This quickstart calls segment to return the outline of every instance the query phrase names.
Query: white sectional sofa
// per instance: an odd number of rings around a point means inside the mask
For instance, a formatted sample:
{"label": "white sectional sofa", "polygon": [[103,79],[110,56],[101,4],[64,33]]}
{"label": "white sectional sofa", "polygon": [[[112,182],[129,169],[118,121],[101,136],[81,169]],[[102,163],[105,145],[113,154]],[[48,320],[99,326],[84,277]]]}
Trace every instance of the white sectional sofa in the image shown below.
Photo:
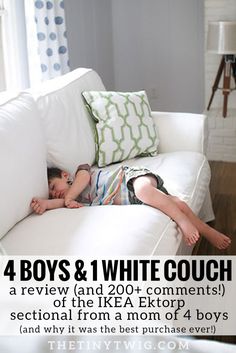
{"label": "white sectional sofa", "polygon": [[[54,164],[73,173],[80,163],[95,163],[95,144],[92,124],[81,97],[82,90],[103,90],[104,86],[99,76],[91,69],[78,69],[62,77],[49,81],[34,92],[21,93],[14,98],[6,99],[5,95],[0,95],[0,164],[1,168],[0,179],[0,249],[2,254],[17,255],[88,255],[92,257],[102,255],[164,255],[189,254],[192,250],[183,243],[181,234],[174,223],[165,215],[159,211],[145,205],[119,206],[104,206],[86,207],[79,209],[59,209],[45,212],[42,216],[32,214],[29,205],[33,196],[48,197],[47,187],[46,166]],[[204,154],[206,135],[206,121],[204,115],[152,112],[157,127],[160,141],[158,156],[133,159],[125,162],[130,165],[143,165],[158,173],[162,177],[169,192],[184,199],[189,205],[203,220],[208,221],[214,217],[209,194],[210,169]],[[11,353],[32,353],[61,352],[61,348],[50,349],[48,341],[57,341],[58,337],[26,336],[0,336],[0,351]],[[190,340],[186,349],[181,349],[182,352],[192,352],[199,353],[209,351],[229,353],[234,351],[234,346],[199,340]],[[161,342],[161,352],[168,353],[168,341],[176,343],[176,347],[183,345],[180,337],[170,337],[150,336],[149,340],[156,348]],[[147,340],[142,337],[125,337],[125,340],[143,342],[143,346],[138,345],[140,353],[146,351],[145,344]],[[117,351],[113,342],[122,341],[123,337],[109,337],[101,338],[110,342],[109,352]],[[77,340],[93,341],[102,337],[76,337]],[[72,337],[59,336],[65,342],[71,341]],[[77,352],[88,352],[86,348],[73,350]],[[121,349],[122,353],[127,350]]]}
{"label": "white sectional sofa", "polygon": [[[60,209],[48,211],[41,215],[32,214],[29,205],[33,196],[47,197],[46,165],[55,165],[74,173],[78,165],[82,163],[94,164],[95,158],[95,147],[93,127],[80,93],[85,90],[104,90],[105,88],[98,74],[92,70],[80,68],[63,76],[45,83],[35,91],[21,93],[7,102],[3,102],[5,98],[1,98],[2,104],[0,110],[0,163],[1,167],[0,182],[0,234],[2,251],[11,255],[137,255],[163,255],[190,254],[192,249],[183,243],[181,234],[175,223],[162,212],[145,205],[119,206],[104,206],[86,207],[79,209]],[[209,193],[210,169],[204,151],[206,137],[206,120],[204,115],[175,113],[152,112],[160,139],[159,154],[155,157],[144,157],[124,161],[129,165],[143,165],[158,173],[164,180],[165,186],[170,193],[184,199],[192,209],[206,221],[211,220],[214,216],[212,211]],[[114,168],[113,164],[106,168]]]}

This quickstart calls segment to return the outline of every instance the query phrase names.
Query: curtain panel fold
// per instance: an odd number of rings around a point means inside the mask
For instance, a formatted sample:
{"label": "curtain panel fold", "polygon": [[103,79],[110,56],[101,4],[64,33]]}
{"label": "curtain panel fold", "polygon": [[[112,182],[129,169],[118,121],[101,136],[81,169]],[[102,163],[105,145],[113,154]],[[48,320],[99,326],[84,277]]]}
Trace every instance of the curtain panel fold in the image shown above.
{"label": "curtain panel fold", "polygon": [[67,41],[66,25],[65,21],[64,4],[64,0],[54,0],[48,1],[38,0],[34,2],[34,6],[36,33],[38,44],[38,52],[40,59],[40,64],[43,80],[52,78],[66,73],[70,70],[69,65],[69,61]]}

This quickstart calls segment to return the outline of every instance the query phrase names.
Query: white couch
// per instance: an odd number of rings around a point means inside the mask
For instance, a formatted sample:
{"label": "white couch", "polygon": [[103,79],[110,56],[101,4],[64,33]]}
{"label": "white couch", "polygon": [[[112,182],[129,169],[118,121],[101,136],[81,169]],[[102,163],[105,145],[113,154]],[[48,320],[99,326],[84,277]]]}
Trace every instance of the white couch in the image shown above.
{"label": "white couch", "polygon": [[[189,254],[192,250],[183,243],[181,234],[175,223],[162,212],[145,205],[119,206],[104,206],[86,207],[79,209],[60,209],[48,211],[40,216],[31,213],[29,206],[32,196],[47,197],[46,164],[58,166],[73,173],[80,163],[95,163],[95,145],[92,124],[81,97],[82,90],[101,90],[105,89],[100,77],[93,70],[80,68],[56,79],[47,82],[36,91],[23,93],[0,106],[0,163],[1,167],[0,182],[0,234],[2,251],[12,255],[108,255],[164,255]],[[158,173],[164,180],[165,186],[170,193],[184,199],[192,209],[207,222],[214,217],[209,194],[210,169],[204,153],[206,137],[206,119],[204,115],[190,114],[152,112],[157,127],[160,141],[158,156],[132,159],[124,162],[129,165],[143,165]]]}
{"label": "white couch", "polygon": [[[95,256],[103,254],[116,255],[162,255],[189,254],[191,250],[182,241],[182,237],[174,222],[159,211],[147,206],[109,206],[87,207],[80,209],[60,209],[49,211],[40,216],[31,213],[29,205],[33,196],[47,197],[46,164],[55,164],[73,173],[79,163],[94,163],[95,147],[91,123],[81,98],[81,91],[105,89],[99,77],[93,70],[79,69],[62,77],[48,82],[40,88],[38,92],[22,93],[6,103],[5,95],[0,96],[2,103],[0,110],[0,226],[1,252],[11,255],[85,255]],[[206,221],[213,218],[209,191],[210,169],[204,154],[204,148],[206,136],[206,121],[204,115],[153,112],[160,139],[159,156],[126,161],[127,165],[142,164],[159,173],[164,179],[166,188],[172,193],[181,197]],[[59,339],[70,341],[71,337],[41,337],[6,336],[0,338],[0,351],[11,353],[33,353],[51,352],[48,342]],[[200,353],[208,351],[229,353],[234,351],[234,346],[205,341],[191,340],[187,348],[180,351]],[[177,344],[183,338],[150,336],[149,340],[157,347],[159,341],[166,343],[163,352],[168,353],[168,340]],[[76,340],[96,341],[96,337],[76,337]],[[125,339],[120,337],[109,337],[103,338],[110,342]],[[136,337],[125,337],[128,341],[136,340]],[[112,344],[109,352],[117,351]],[[62,351],[56,347],[53,352]],[[145,339],[139,336],[138,341]],[[144,348],[139,351],[144,352]]]}

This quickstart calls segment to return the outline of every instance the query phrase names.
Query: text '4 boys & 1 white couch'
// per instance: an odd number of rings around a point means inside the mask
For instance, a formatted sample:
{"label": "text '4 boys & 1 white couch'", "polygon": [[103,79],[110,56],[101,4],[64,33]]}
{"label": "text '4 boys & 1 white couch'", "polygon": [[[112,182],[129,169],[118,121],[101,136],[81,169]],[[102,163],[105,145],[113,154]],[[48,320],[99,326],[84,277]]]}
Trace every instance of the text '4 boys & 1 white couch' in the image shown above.
{"label": "text '4 boys & 1 white couch'", "polygon": [[[160,255],[190,254],[191,249],[184,244],[181,233],[174,222],[163,213],[146,205],[104,206],[84,207],[80,209],[58,209],[45,212],[42,216],[31,213],[30,202],[33,196],[44,197],[48,196],[46,169],[47,164],[56,166],[74,173],[78,165],[84,163],[94,164],[95,158],[95,145],[93,124],[81,96],[82,91],[101,91],[105,88],[98,74],[92,70],[79,68],[61,77],[45,82],[37,92],[22,93],[1,105],[0,110],[0,163],[1,167],[0,182],[0,232],[2,251],[12,255]],[[211,220],[213,215],[209,193],[210,169],[204,154],[206,134],[206,121],[204,115],[175,113],[152,112],[159,138],[159,154],[154,157],[140,157],[122,162],[123,164],[145,166],[157,173],[163,178],[166,189],[172,194],[180,197],[205,221]],[[116,163],[105,168],[117,168]]]}

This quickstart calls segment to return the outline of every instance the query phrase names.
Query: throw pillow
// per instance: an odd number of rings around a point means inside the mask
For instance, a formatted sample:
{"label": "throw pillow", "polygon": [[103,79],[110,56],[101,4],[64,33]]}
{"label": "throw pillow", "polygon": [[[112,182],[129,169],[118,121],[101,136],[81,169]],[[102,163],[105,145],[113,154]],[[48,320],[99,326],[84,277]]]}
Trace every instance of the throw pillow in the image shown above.
{"label": "throw pillow", "polygon": [[93,91],[85,91],[82,93],[89,111],[96,124],[96,139],[97,151],[96,160],[99,167],[103,167],[110,164],[143,155],[153,156],[157,154],[159,141],[152,116],[150,107],[147,96],[145,91],[133,92]]}

